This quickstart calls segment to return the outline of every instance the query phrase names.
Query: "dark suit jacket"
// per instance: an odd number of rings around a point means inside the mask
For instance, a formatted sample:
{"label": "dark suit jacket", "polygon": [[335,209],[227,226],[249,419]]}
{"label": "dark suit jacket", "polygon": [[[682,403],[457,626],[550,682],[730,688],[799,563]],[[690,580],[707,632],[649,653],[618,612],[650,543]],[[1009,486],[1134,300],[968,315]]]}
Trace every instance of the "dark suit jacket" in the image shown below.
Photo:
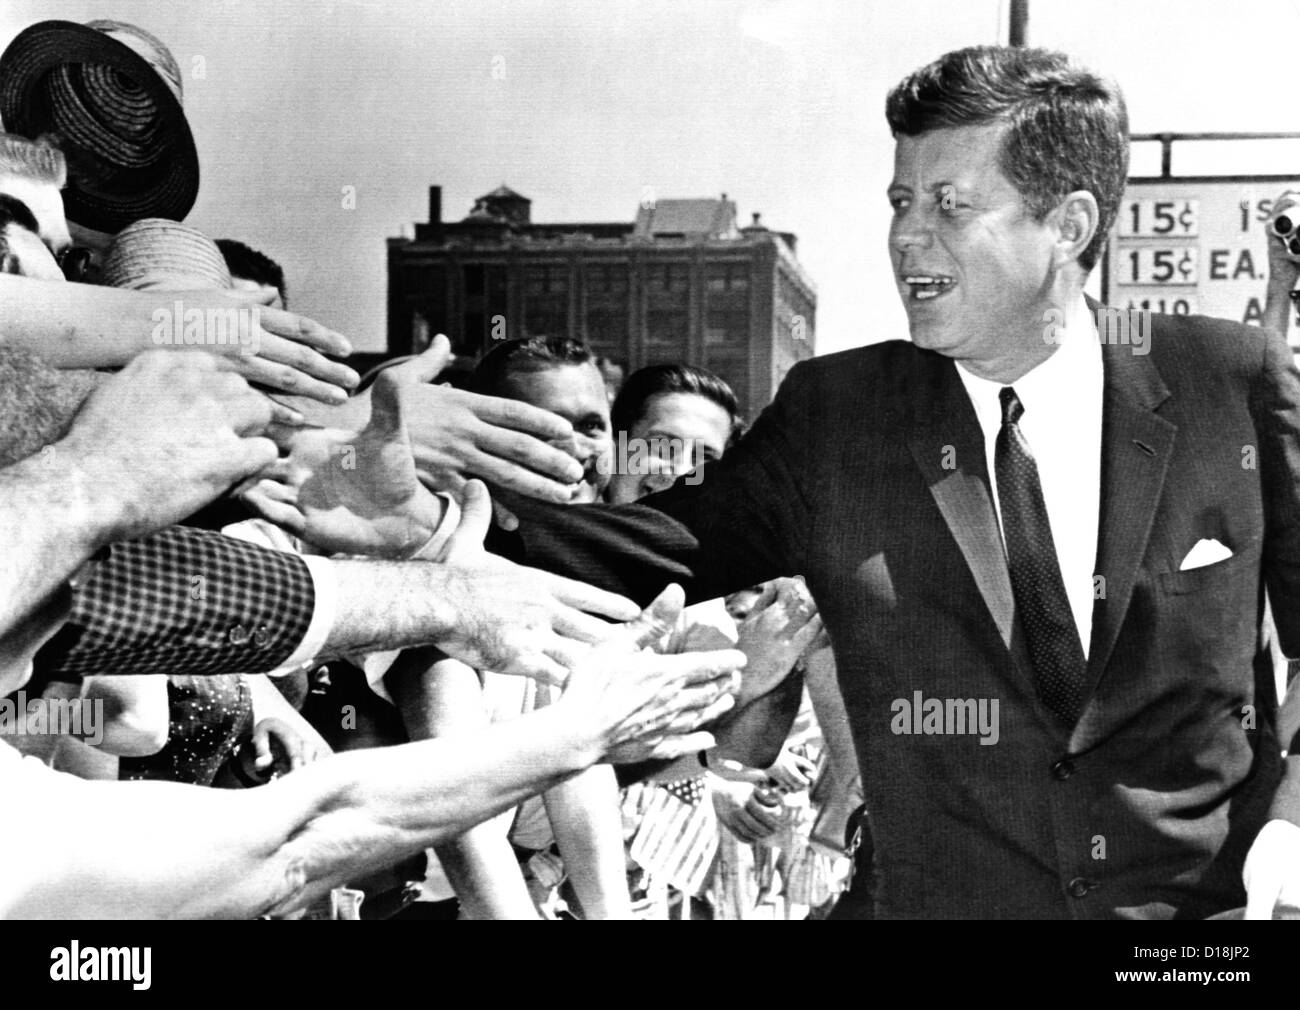
{"label": "dark suit jacket", "polygon": [[[1300,382],[1283,341],[1259,330],[1205,318],[1155,317],[1148,356],[1106,345],[1098,572],[1106,581],[1093,613],[1086,708],[1072,732],[1058,727],[1036,697],[991,499],[981,429],[951,360],[901,341],[800,362],[742,443],[692,487],[683,483],[635,506],[562,509],[515,501],[523,525],[502,547],[523,559],[646,600],[672,579],[697,600],[783,575],[804,574],[831,635],[864,779],[876,846],[878,914],[885,917],[1199,917],[1245,903],[1239,874],[1246,850],[1270,813],[1300,823],[1300,793],[1294,773],[1286,779],[1274,722],[1278,702],[1261,630],[1266,582],[1284,652],[1300,653]],[[896,734],[894,701],[923,699],[998,699],[1000,731],[996,745],[981,745],[977,734]],[[1213,536],[1233,550],[1232,558],[1197,570],[1178,570],[1196,541]]]}

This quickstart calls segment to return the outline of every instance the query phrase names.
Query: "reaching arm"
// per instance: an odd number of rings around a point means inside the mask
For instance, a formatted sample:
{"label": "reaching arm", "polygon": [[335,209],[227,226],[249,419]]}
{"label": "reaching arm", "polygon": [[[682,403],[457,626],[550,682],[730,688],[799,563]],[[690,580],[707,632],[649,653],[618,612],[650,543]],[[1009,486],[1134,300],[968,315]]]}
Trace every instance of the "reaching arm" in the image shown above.
{"label": "reaching arm", "polygon": [[167,743],[170,732],[170,709],[167,679],[163,674],[131,678],[88,677],[82,686],[81,699],[91,705],[102,707],[102,738],[97,742],[83,733],[82,738],[108,753],[121,757],[143,757],[158,753]]}
{"label": "reaching arm", "polygon": [[[675,756],[712,743],[696,729],[730,705],[743,655],[727,651],[671,656],[636,651],[674,619],[680,608],[680,590],[666,594],[616,641],[592,652],[573,672],[558,703],[513,722],[449,738],[336,755],[254,790],[225,792],[159,782],[99,784],[56,775],[42,766],[25,767],[12,749],[0,746],[0,777],[5,797],[25,817],[0,831],[0,866],[20,866],[24,872],[0,875],[0,916],[94,917],[244,916],[292,911],[339,884],[437,843],[602,760]],[[94,840],[85,839],[86,823],[97,825]]]}
{"label": "reaching arm", "polygon": [[[269,672],[281,667],[298,652],[321,605],[313,575],[301,557],[250,545],[217,534],[177,527],[143,539],[115,545],[77,592],[69,621],[36,658],[37,673],[70,680],[93,674]],[[560,577],[517,566],[481,551],[481,539],[491,511],[482,484],[469,484],[460,526],[447,545],[446,563],[311,560],[318,576],[331,579],[333,611],[316,622],[323,627],[321,648],[308,650],[324,657],[437,643],[448,653],[477,666],[561,680],[581,652],[610,633],[602,617],[627,621],[639,612],[629,601]]]}
{"label": "reaching arm", "polygon": [[[477,673],[465,664],[449,659],[433,648],[404,651],[386,677],[387,687],[402,715],[404,725],[412,740],[476,732],[491,725]],[[507,837],[512,810],[435,846],[436,855],[457,895],[465,918],[476,920],[540,918]]]}
{"label": "reaching arm", "polygon": [[594,767],[544,792],[543,800],[566,870],[579,900],[584,918],[594,920],[631,918],[631,914],[618,787],[613,768],[603,765]]}
{"label": "reaching arm", "polygon": [[[168,343],[174,329],[177,335],[191,309],[210,319],[209,312],[235,313],[236,329],[222,333],[229,341],[225,345],[206,344],[203,349],[224,355],[245,378],[282,391],[300,393],[329,404],[345,401],[347,389],[356,385],[359,377],[349,368],[323,355],[348,355],[352,349],[344,337],[306,318],[286,311],[254,305],[246,299],[216,291],[174,292],[142,292],[79,284],[60,283],[0,273],[0,304],[6,306],[0,341],[31,349],[59,368],[91,368],[123,366],[142,353]],[[178,302],[183,318],[174,318]]]}
{"label": "reaching arm", "polygon": [[[553,713],[541,713],[516,727],[490,727],[474,735],[336,755],[255,790],[225,792],[162,782],[91,783],[56,774],[26,774],[6,788],[6,797],[30,815],[0,835],[0,864],[23,868],[0,881],[0,915],[7,917],[245,917],[293,911],[351,878],[392,863],[456,833],[575,772],[595,757],[590,743]],[[86,823],[97,825],[93,842],[85,838]]]}

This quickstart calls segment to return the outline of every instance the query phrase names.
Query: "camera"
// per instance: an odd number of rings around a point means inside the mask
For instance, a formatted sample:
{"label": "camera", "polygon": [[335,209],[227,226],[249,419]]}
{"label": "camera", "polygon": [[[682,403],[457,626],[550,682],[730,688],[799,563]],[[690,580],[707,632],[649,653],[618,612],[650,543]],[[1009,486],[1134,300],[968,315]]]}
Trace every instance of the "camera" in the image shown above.
{"label": "camera", "polygon": [[1294,259],[1300,259],[1300,210],[1300,204],[1289,204],[1273,214],[1269,227],[1272,233],[1281,239],[1288,253]]}

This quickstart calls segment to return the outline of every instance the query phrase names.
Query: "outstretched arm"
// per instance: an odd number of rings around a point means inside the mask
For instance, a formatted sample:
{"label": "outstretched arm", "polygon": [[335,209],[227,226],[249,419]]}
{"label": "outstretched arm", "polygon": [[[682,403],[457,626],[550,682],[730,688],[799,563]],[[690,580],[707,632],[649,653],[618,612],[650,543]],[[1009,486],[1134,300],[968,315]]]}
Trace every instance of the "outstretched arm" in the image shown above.
{"label": "outstretched arm", "polygon": [[[680,590],[668,593],[614,642],[590,654],[573,672],[561,700],[538,713],[460,736],[332,756],[258,789],[230,793],[161,782],[113,783],[83,782],[20,759],[12,749],[0,744],[0,780],[6,800],[27,814],[22,823],[0,832],[0,866],[22,866],[23,872],[0,876],[0,917],[246,916],[293,911],[337,885],[454,835],[597,762],[675,756],[712,744],[698,729],[731,704],[742,654],[724,651],[663,657],[638,649],[659,634],[680,609]],[[83,837],[86,823],[98,825],[93,842]]]}
{"label": "outstretched arm", "polygon": [[[178,340],[187,312],[198,311],[207,320],[210,313],[222,313],[222,323],[233,317],[237,326],[219,331],[226,343],[205,345],[205,350],[222,354],[245,379],[274,389],[301,394],[326,403],[340,403],[359,379],[353,370],[324,356],[351,354],[347,339],[307,318],[286,311],[260,306],[235,295],[216,291],[146,292],[50,281],[0,273],[0,303],[5,306],[0,342],[26,347],[59,368],[91,368],[124,366],[141,353]],[[175,318],[178,303],[182,318]]]}

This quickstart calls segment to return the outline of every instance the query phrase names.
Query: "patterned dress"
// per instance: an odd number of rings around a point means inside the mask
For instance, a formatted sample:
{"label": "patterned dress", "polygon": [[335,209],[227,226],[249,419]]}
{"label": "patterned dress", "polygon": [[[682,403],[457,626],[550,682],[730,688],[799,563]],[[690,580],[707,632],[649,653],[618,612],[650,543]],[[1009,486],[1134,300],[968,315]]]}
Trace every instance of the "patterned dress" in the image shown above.
{"label": "patterned dress", "polygon": [[170,723],[168,742],[160,752],[146,757],[122,758],[119,765],[119,780],[157,779],[210,786],[217,772],[253,728],[252,696],[247,680],[242,674],[210,677],[171,676],[167,684]]}

